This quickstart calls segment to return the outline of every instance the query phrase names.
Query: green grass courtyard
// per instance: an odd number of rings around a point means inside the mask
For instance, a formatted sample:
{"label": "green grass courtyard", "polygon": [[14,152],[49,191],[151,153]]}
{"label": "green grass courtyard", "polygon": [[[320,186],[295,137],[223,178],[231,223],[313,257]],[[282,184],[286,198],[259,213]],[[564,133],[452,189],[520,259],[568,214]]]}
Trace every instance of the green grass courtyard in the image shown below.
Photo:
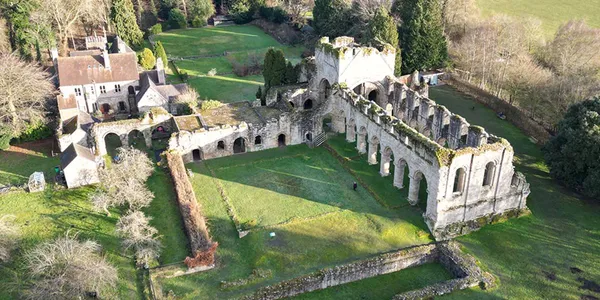
{"label": "green grass courtyard", "polygon": [[[197,90],[202,100],[208,99],[217,100],[227,103],[252,100],[256,99],[255,95],[258,87],[263,85],[263,75],[256,75],[240,77],[233,73],[232,61],[245,62],[252,58],[257,58],[262,62],[266,51],[272,47],[282,49],[289,60],[294,64],[299,63],[301,59],[300,55],[304,51],[303,47],[286,46],[281,44],[257,27],[252,25],[240,25],[238,26],[212,27],[176,30],[169,31],[156,35],[154,39],[162,42],[168,55],[178,68],[189,75],[188,83]],[[174,83],[179,83],[179,78],[171,71],[168,79]],[[211,69],[216,69],[216,76],[206,76]]]}

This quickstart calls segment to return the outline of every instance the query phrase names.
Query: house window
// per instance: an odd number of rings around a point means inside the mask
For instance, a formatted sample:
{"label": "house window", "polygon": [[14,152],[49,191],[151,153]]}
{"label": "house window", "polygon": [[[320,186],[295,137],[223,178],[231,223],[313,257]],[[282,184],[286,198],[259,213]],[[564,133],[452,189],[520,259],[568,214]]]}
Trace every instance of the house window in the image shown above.
{"label": "house window", "polygon": [[125,111],[126,109],[126,107],[125,102],[121,101],[118,103],[119,111]]}
{"label": "house window", "polygon": [[95,93],[94,88],[94,86],[90,86],[90,93],[93,94]]}
{"label": "house window", "polygon": [[81,96],[82,94],[82,90],[79,88],[75,88],[75,95],[77,96]]}
{"label": "house window", "polygon": [[103,85],[101,85],[100,88],[100,93],[102,94],[106,94],[106,87]]}
{"label": "house window", "polygon": [[115,87],[115,91],[117,92],[121,92],[121,88],[120,84],[116,84]]}

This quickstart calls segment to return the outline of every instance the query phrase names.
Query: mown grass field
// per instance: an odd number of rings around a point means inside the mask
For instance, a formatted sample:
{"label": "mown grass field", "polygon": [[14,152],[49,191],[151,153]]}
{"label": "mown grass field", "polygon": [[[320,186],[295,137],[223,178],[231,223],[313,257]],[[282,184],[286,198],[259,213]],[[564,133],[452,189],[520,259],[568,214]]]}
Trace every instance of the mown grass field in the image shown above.
{"label": "mown grass field", "polygon": [[[68,190],[55,188],[52,182],[55,166],[60,164],[58,157],[49,157],[52,143],[46,140],[13,146],[10,151],[0,151],[0,166],[1,184],[25,184],[29,173],[35,171],[44,171],[48,185],[46,191],[37,193],[29,193],[21,191],[12,191],[6,194],[0,195],[0,216],[13,214],[23,237],[18,248],[13,254],[13,261],[0,266],[0,299],[17,299],[28,284],[27,272],[24,268],[22,254],[41,242],[50,240],[64,234],[78,234],[80,238],[96,240],[101,244],[109,262],[118,268],[119,274],[118,290],[112,295],[108,295],[108,299],[143,299],[145,288],[142,273],[135,268],[132,255],[123,251],[121,240],[115,233],[115,225],[122,212],[118,209],[111,210],[111,216],[94,212],[87,196],[93,191],[94,187],[81,188]],[[158,229],[163,247],[159,263],[163,264],[181,261],[189,254],[189,247],[169,175],[162,169],[158,169],[149,179],[147,185],[156,196],[151,205],[143,211],[154,219],[150,223]]]}
{"label": "mown grass field", "polygon": [[[228,299],[252,292],[261,286],[300,276],[322,268],[356,260],[387,251],[433,241],[418,209],[407,205],[390,210],[380,203],[362,186],[355,193],[350,186],[356,179],[324,148],[310,149],[304,145],[244,154],[187,165],[194,173],[192,181],[196,195],[207,219],[212,236],[219,243],[217,268],[210,271],[177,278],[159,280],[163,291],[173,290],[177,296],[187,299]],[[235,214],[243,221],[256,219],[256,227],[241,240],[227,211],[227,205],[222,199],[217,186],[222,186],[234,207]],[[436,280],[443,276],[435,274],[439,267],[429,267],[422,270],[407,272],[423,272],[422,276]],[[232,282],[241,280],[251,281],[236,287],[222,288],[221,281]],[[264,278],[252,278],[253,270],[269,275]],[[363,169],[371,177],[379,170]],[[269,232],[275,232],[276,238],[269,238]],[[397,203],[406,203],[406,199],[400,198]],[[412,287],[399,284],[398,287]],[[369,166],[364,158],[363,164]],[[391,185],[386,189],[395,189]]]}
{"label": "mown grass field", "polygon": [[[179,70],[189,74],[188,83],[197,90],[202,100],[211,99],[229,103],[241,101],[256,100],[255,95],[258,87],[263,85],[263,75],[257,75],[242,77],[235,75],[232,68],[232,60],[241,63],[248,61],[252,57],[256,57],[262,62],[266,51],[272,47],[279,48],[283,50],[287,58],[294,64],[300,62],[300,56],[304,48],[281,45],[273,38],[256,26],[248,25],[213,27],[168,31],[155,36],[155,40],[162,42],[169,57],[187,58],[182,60],[173,60]],[[180,82],[171,70],[169,78],[171,82]],[[205,76],[212,68],[217,70],[217,76]]]}
{"label": "mown grass field", "polygon": [[594,27],[600,28],[600,2],[596,0],[586,1],[541,0],[536,1],[518,0],[477,0],[477,4],[482,11],[484,15],[499,14],[504,14],[517,17],[528,17],[532,16],[541,20],[544,32],[547,38],[552,37],[560,25],[572,19],[581,20],[586,20],[588,24]]}
{"label": "mown grass field", "polygon": [[[600,286],[594,284],[600,283],[600,206],[597,201],[584,199],[566,190],[550,178],[539,147],[531,142],[521,131],[511,124],[496,117],[494,112],[477,103],[473,99],[460,94],[449,86],[431,88],[430,97],[438,103],[444,105],[452,112],[462,115],[470,124],[483,126],[490,133],[504,137],[510,141],[516,153],[515,164],[517,170],[523,172],[531,186],[531,194],[528,199],[528,206],[533,214],[529,216],[511,220],[501,224],[489,225],[476,232],[457,239],[463,244],[466,251],[474,255],[481,263],[484,268],[496,276],[499,286],[493,290],[484,292],[478,289],[474,289],[456,292],[446,297],[452,299],[583,299],[584,295],[600,298]],[[579,268],[582,272],[573,269],[569,268]]]}

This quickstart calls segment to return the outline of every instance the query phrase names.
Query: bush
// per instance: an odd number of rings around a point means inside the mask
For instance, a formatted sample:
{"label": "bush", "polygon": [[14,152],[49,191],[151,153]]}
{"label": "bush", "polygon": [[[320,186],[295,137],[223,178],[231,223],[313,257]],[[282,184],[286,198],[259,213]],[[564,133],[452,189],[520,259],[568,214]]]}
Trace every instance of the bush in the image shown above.
{"label": "bush", "polygon": [[244,0],[240,1],[238,1],[233,5],[229,11],[229,13],[233,20],[236,24],[244,24],[249,22],[253,20],[254,10],[252,10],[249,4]]}
{"label": "bush", "polygon": [[238,76],[242,77],[261,74],[262,70],[262,64],[261,57],[256,53],[250,53],[245,61],[239,61],[232,57],[229,57],[229,60],[232,66],[233,73]]}
{"label": "bush", "polygon": [[150,49],[146,48],[144,48],[144,49],[138,56],[138,61],[139,63],[144,69],[149,70],[153,69],[155,65],[156,61],[156,59],[154,55]]}
{"label": "bush", "polygon": [[187,20],[185,16],[182,12],[182,11],[176,8],[174,8],[169,12],[168,23],[171,29],[183,29],[187,28]]}
{"label": "bush", "polygon": [[222,106],[223,105],[220,101],[214,100],[206,100],[201,102],[201,110],[208,110],[218,108]]}
{"label": "bush", "polygon": [[205,19],[201,19],[201,18],[197,16],[193,18],[192,23],[192,27],[198,28],[203,27],[207,25],[207,21]]}
{"label": "bush", "polygon": [[280,7],[270,7],[262,6],[259,10],[259,15],[263,18],[271,22],[279,24],[283,23],[287,20],[288,16],[286,11]]}
{"label": "bush", "polygon": [[148,29],[149,34],[152,35],[158,34],[163,32],[163,28],[162,24],[159,23],[152,26]]}
{"label": "bush", "polygon": [[10,130],[10,128],[3,126],[0,125],[0,150],[8,150],[10,146],[10,142],[12,138],[12,130]]}
{"label": "bush", "polygon": [[19,143],[39,140],[52,137],[54,135],[54,131],[48,125],[41,122],[37,122],[33,124],[29,124],[22,132],[21,135],[15,138],[14,143]]}
{"label": "bush", "polygon": [[550,139],[543,149],[546,162],[550,169],[550,174],[570,188],[585,195],[596,199],[600,197],[600,143],[600,105],[600,97],[572,105],[558,125],[558,134]]}

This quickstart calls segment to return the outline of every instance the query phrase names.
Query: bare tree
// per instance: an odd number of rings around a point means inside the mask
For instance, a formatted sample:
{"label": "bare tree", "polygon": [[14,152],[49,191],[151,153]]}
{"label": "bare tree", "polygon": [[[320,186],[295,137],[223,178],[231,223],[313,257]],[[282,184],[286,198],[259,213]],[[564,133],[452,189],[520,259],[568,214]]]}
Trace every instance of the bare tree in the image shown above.
{"label": "bare tree", "polygon": [[11,49],[10,42],[8,34],[8,30],[6,22],[7,21],[2,18],[0,18],[0,54],[7,54],[11,52]]}
{"label": "bare tree", "polygon": [[47,98],[53,93],[54,87],[50,80],[50,75],[42,70],[41,66],[34,63],[24,61],[15,55],[9,54],[0,54],[0,70],[2,70],[0,77],[0,127],[4,126],[11,130],[14,136],[20,134],[23,129],[26,128],[28,123],[43,120],[45,116],[44,106]]}
{"label": "bare tree", "polygon": [[307,12],[311,11],[314,6],[314,0],[283,0],[283,6],[289,16],[292,23],[299,24],[305,24],[305,16]]}
{"label": "bare tree", "polygon": [[26,293],[28,299],[75,299],[85,297],[88,292],[95,292],[100,295],[109,294],[116,286],[118,278],[117,269],[109,264],[104,257],[100,255],[101,247],[97,242],[89,240],[80,242],[76,236],[68,233],[54,241],[42,243],[30,251],[25,255],[27,268],[33,280],[31,287]]}
{"label": "bare tree", "polygon": [[99,172],[102,188],[91,195],[90,199],[96,210],[105,212],[110,215],[108,208],[119,206],[126,205],[131,209],[135,210],[149,205],[154,196],[144,184],[154,170],[153,164],[145,153],[137,149],[130,147],[124,147],[119,149],[118,153],[119,161],[114,163],[110,168],[101,169]]}
{"label": "bare tree", "polygon": [[95,19],[104,8],[105,10],[105,1],[89,0],[45,0],[40,2],[41,7],[39,11],[47,16],[56,32],[60,41],[61,51],[65,55],[68,48],[68,39],[73,33],[75,26],[82,19],[90,18]]}
{"label": "bare tree", "polygon": [[0,218],[0,262],[7,262],[10,258],[11,251],[14,249],[17,244],[20,237],[19,230],[16,224],[13,223],[15,216],[11,215],[5,215]]}
{"label": "bare tree", "polygon": [[445,32],[449,36],[451,40],[455,40],[460,39],[461,36],[466,33],[468,27],[475,23],[479,20],[479,11],[475,2],[475,0],[442,0],[442,12]]}
{"label": "bare tree", "polygon": [[175,102],[175,103],[182,104],[187,104],[193,107],[197,106],[198,104],[199,95],[196,90],[190,87],[188,87],[182,94],[176,97]]}
{"label": "bare tree", "polygon": [[140,211],[134,211],[118,219],[116,232],[123,238],[123,245],[125,249],[134,249],[136,258],[139,267],[149,263],[152,260],[159,257],[161,249],[161,244],[158,240],[158,231],[154,227],[150,226],[149,222],[151,218],[147,217]]}

